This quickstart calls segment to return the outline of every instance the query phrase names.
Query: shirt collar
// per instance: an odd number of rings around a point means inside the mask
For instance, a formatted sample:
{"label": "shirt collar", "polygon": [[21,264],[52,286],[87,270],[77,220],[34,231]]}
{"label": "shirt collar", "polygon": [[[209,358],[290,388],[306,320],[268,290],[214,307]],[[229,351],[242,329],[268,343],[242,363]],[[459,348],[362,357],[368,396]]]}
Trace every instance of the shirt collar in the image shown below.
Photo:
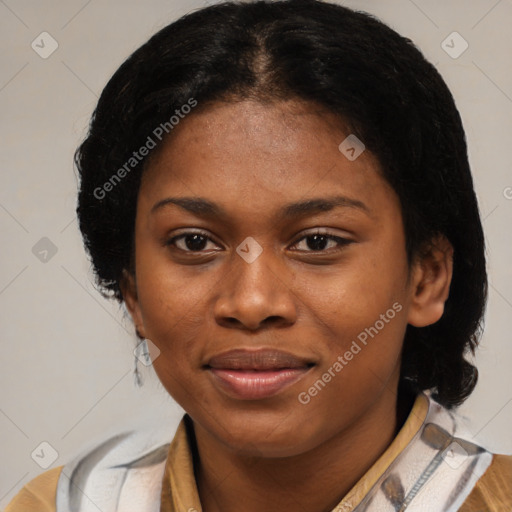
{"label": "shirt collar", "polygon": [[[196,446],[192,421],[189,415],[185,414],[179,425],[174,438],[169,448],[163,482],[161,512],[176,512],[180,511],[199,512],[201,508],[194,470],[194,461],[197,457]],[[429,400],[425,394],[418,394],[410,413],[402,427],[390,445],[374,464],[367,471],[335,508],[336,511],[349,511],[356,507],[389,466],[403,450],[419,430],[423,423],[427,414]]]}

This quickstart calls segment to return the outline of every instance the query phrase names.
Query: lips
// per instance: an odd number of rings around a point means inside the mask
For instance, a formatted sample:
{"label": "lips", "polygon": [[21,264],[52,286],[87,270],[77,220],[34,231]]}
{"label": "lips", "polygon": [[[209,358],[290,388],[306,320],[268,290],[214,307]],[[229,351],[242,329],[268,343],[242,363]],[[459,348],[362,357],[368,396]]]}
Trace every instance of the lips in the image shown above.
{"label": "lips", "polygon": [[246,370],[269,370],[292,369],[307,367],[312,365],[312,362],[300,357],[298,357],[286,352],[274,350],[255,350],[251,351],[244,349],[238,349],[223,353],[212,358],[208,361],[207,366],[219,369]]}
{"label": "lips", "polygon": [[212,357],[205,366],[212,378],[215,385],[223,392],[233,398],[245,400],[256,400],[270,397],[276,395],[302,378],[314,365],[313,361],[283,351],[271,350],[255,350],[237,349]]}

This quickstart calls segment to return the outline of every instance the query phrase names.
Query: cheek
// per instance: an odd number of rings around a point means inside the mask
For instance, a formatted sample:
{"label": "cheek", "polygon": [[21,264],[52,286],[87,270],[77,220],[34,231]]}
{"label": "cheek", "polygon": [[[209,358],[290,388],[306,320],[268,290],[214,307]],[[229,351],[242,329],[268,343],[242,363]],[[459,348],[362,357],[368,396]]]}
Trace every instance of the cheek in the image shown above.
{"label": "cheek", "polygon": [[[399,254],[390,254],[385,256],[379,251],[365,251],[361,250],[344,265],[340,265],[338,269],[322,276],[311,278],[302,277],[306,300],[311,313],[315,317],[327,327],[330,326],[337,332],[352,336],[356,336],[363,329],[372,325],[398,301],[405,310],[407,271],[407,259]],[[390,315],[394,316],[395,311],[391,309]]]}
{"label": "cheek", "polygon": [[[346,291],[321,304],[315,303],[312,318],[316,323],[317,331],[323,332],[324,351],[322,359],[322,372],[328,371],[337,361],[342,365],[333,369],[343,377],[336,380],[340,383],[346,379],[343,385],[361,385],[362,381],[386,380],[399,362],[402,344],[407,322],[402,298],[395,295],[388,290],[377,290],[373,286],[371,298],[365,292],[364,287],[352,288],[353,293]],[[341,356],[342,360],[337,359]]]}
{"label": "cheek", "polygon": [[137,263],[137,284],[139,303],[146,336],[155,343],[161,352],[161,357],[155,363],[155,369],[162,367],[164,361],[171,361],[173,367],[179,371],[181,364],[194,356],[194,342],[205,328],[205,303],[208,289],[212,286],[205,278],[207,274],[193,277],[182,271],[176,272],[169,263],[165,256],[150,257],[141,251]]}
{"label": "cheek", "polygon": [[160,353],[153,363],[154,369],[160,381],[170,395],[183,407],[190,403],[192,392],[196,400],[199,392],[196,380],[200,359],[200,347],[197,342],[205,333],[205,317],[202,313],[204,292],[196,286],[192,286],[189,279],[182,283],[173,276],[158,272],[158,268],[153,266],[152,270],[140,288],[139,296],[146,335],[159,349]]}
{"label": "cheek", "polygon": [[372,249],[364,250],[361,246],[357,252],[357,257],[351,258],[335,272],[315,280],[309,279],[306,297],[309,316],[323,334],[327,353],[323,359],[321,372],[325,372],[335,364],[339,355],[343,358],[341,371],[337,372],[333,390],[339,386],[352,391],[382,385],[396,369],[398,364],[407,322],[406,314],[407,304],[406,286],[408,271],[407,261],[402,237],[398,236],[394,244],[384,245],[372,244]]}
{"label": "cheek", "polygon": [[145,231],[137,237],[136,276],[138,298],[145,327],[151,331],[147,335],[160,336],[175,325],[186,319],[187,315],[193,311],[193,306],[200,301],[208,284],[201,278],[207,275],[197,276],[197,272],[193,273],[191,268],[184,266],[179,267],[172,264],[167,248],[160,246]]}
{"label": "cheek", "polygon": [[[359,278],[347,277],[331,284],[322,301],[311,300],[311,317],[316,324],[312,332],[321,332],[320,337],[323,347],[320,366],[300,391],[302,400],[309,400],[310,416],[320,417],[331,416],[333,425],[352,421],[369,404],[382,394],[387,385],[392,389],[399,374],[402,344],[407,324],[403,299],[388,281],[377,283],[369,275]],[[333,408],[333,403],[340,406]]]}

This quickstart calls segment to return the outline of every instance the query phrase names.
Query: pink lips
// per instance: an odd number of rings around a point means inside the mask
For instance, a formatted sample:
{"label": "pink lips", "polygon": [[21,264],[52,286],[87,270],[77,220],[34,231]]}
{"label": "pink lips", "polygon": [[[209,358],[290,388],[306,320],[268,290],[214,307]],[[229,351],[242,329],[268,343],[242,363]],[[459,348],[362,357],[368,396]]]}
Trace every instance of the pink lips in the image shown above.
{"label": "pink lips", "polygon": [[299,380],[306,374],[313,365],[312,362],[285,352],[273,350],[252,350],[236,349],[211,358],[206,366],[213,378],[216,384],[231,397],[240,399],[253,400],[261,399],[273,396]]}

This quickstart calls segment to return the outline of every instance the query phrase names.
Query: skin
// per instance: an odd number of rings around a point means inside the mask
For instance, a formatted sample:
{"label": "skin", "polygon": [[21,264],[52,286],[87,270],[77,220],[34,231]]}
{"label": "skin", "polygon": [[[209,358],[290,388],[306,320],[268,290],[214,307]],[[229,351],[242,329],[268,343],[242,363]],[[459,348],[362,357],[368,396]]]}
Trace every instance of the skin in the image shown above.
{"label": "skin", "polygon": [[[165,388],[193,419],[199,455],[197,483],[204,512],[305,510],[318,512],[331,510],[387,448],[397,432],[397,390],[403,337],[408,323],[420,327],[435,323],[443,313],[452,273],[452,249],[442,237],[427,255],[408,266],[400,204],[397,195],[380,174],[379,163],[368,150],[351,162],[337,148],[348,134],[336,117],[314,105],[294,100],[263,104],[247,100],[230,103],[219,103],[186,117],[150,161],[142,181],[138,199],[135,232],[135,275],[126,273],[122,293],[140,335],[151,340],[161,351],[153,366]],[[221,391],[203,365],[213,356],[234,348],[278,348],[315,362],[305,377],[273,397],[257,400],[238,400]],[[358,335],[377,321],[396,302],[403,307],[308,404],[299,403],[298,394],[308,390],[351,345]],[[364,207],[340,206],[285,219],[278,214],[285,205],[312,199],[327,199],[340,195],[364,203]],[[169,203],[154,210],[156,204],[168,198],[203,198],[223,209],[220,218]],[[248,264],[235,250],[250,235],[264,250],[254,262]],[[204,248],[194,252],[183,238],[170,242],[174,236],[204,231]],[[325,248],[315,251],[308,236],[319,232],[351,241],[344,244],[327,238]]]}

